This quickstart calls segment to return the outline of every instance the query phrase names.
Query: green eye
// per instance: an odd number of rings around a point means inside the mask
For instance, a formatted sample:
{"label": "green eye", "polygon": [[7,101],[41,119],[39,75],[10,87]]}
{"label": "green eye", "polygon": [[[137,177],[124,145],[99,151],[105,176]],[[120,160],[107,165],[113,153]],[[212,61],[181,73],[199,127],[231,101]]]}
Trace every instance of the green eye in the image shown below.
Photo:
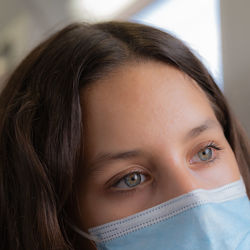
{"label": "green eye", "polygon": [[201,161],[208,161],[212,159],[213,153],[212,149],[207,147],[207,148],[204,149],[198,152],[198,156]]}
{"label": "green eye", "polygon": [[211,162],[218,158],[218,156],[219,152],[217,152],[223,149],[217,145],[213,142],[212,142],[207,145],[207,146],[200,149],[200,151],[196,151],[191,160],[189,161],[191,164],[202,163],[206,164]]}
{"label": "green eye", "polygon": [[141,184],[142,183],[146,180],[146,176],[144,174],[136,172],[133,172],[126,175],[122,178],[114,185],[116,188],[127,189],[132,188],[136,186]]}
{"label": "green eye", "polygon": [[124,181],[128,187],[133,187],[141,183],[141,175],[138,173],[132,173],[124,177]]}

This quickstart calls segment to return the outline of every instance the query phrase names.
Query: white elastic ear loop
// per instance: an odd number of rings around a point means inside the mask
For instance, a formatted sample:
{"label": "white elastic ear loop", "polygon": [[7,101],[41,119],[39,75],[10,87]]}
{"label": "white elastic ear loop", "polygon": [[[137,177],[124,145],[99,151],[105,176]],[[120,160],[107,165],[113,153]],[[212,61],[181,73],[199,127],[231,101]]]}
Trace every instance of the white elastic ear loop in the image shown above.
{"label": "white elastic ear loop", "polygon": [[76,232],[83,237],[95,242],[100,242],[100,239],[99,239],[95,236],[89,234],[85,232],[84,232],[74,225],[70,223],[68,223],[71,228]]}

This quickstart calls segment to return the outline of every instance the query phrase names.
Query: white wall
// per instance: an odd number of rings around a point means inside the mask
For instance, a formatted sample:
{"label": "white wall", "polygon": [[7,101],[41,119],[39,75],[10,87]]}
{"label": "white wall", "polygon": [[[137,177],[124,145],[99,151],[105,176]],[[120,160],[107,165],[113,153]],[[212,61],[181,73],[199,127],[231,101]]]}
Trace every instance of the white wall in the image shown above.
{"label": "white wall", "polygon": [[71,22],[71,15],[69,11],[69,0],[0,0],[0,49],[5,47],[6,43],[10,49],[9,54],[4,56],[0,54],[0,92],[1,90],[5,79],[12,70],[32,48],[47,37],[56,30]]}
{"label": "white wall", "polygon": [[[51,33],[60,28],[69,23],[71,19],[70,14],[68,9],[69,1],[67,0],[0,0],[0,41],[6,37],[6,35],[8,39],[9,33],[13,40],[21,41],[25,40],[25,46],[19,46],[17,47],[27,48],[26,51],[21,51],[17,56],[23,57],[28,51]],[[21,28],[23,31],[23,36],[21,35],[19,31]]]}
{"label": "white wall", "polygon": [[224,82],[224,86],[225,94],[237,116],[240,120],[242,124],[247,131],[249,138],[250,136],[250,26],[250,0],[221,0],[221,21],[222,43],[223,60]]}

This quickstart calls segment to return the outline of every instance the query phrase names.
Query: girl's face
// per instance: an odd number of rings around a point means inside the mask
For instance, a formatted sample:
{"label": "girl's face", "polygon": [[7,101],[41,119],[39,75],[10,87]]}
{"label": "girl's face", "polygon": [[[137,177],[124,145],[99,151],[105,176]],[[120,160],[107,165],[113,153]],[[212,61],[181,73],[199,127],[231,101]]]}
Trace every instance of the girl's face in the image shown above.
{"label": "girl's face", "polygon": [[79,207],[81,215],[81,225],[83,230],[134,214],[180,195],[199,188],[208,189],[216,188],[239,179],[240,175],[237,163],[233,152],[224,135],[220,124],[216,118],[207,98],[196,82],[183,73],[172,67],[158,62],[146,62],[122,67],[102,80],[95,83],[92,88],[83,90],[82,97],[83,114],[85,125],[85,145],[83,173],[80,179],[78,197]]}

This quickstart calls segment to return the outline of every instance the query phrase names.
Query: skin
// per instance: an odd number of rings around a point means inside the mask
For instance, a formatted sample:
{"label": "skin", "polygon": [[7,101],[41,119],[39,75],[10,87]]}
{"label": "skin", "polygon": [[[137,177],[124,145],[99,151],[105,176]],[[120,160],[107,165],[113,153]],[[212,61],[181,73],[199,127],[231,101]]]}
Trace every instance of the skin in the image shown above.
{"label": "skin", "polygon": [[[139,63],[131,63],[118,69],[82,92],[82,104],[85,129],[84,138],[84,164],[80,178],[77,198],[80,217],[80,228],[84,231],[91,227],[104,224],[136,213],[198,188],[209,189],[215,188],[240,179],[239,169],[233,152],[224,135],[221,127],[204,92],[200,88],[196,82],[180,71],[166,64],[150,61]],[[135,149],[142,151],[141,155],[120,159],[100,161],[93,165],[93,163],[101,153],[114,153],[133,150]],[[132,172],[139,172],[143,182],[132,188],[124,186],[123,176]],[[205,149],[213,155],[203,162],[199,157]],[[194,130],[208,120],[207,125]],[[123,181],[117,185],[119,178]]]}

